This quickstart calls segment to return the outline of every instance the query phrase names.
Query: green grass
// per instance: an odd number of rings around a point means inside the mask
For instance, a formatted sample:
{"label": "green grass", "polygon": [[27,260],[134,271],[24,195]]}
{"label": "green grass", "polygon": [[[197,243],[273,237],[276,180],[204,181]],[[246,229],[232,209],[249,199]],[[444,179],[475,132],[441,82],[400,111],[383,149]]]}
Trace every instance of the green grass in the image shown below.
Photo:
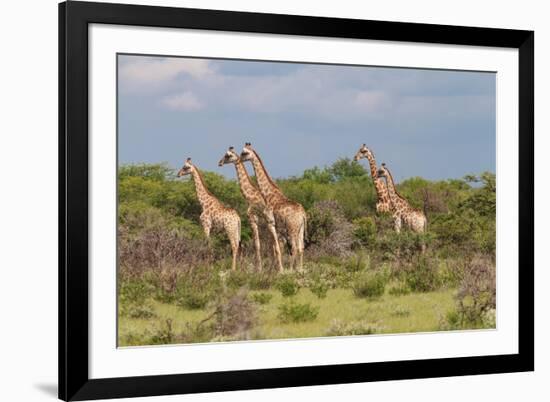
{"label": "green grass", "polygon": [[[454,290],[447,289],[439,291],[422,293],[412,293],[404,295],[392,295],[387,292],[376,300],[362,299],[355,297],[351,289],[330,289],[326,298],[321,299],[303,287],[293,299],[298,303],[309,303],[320,308],[316,320],[300,323],[282,323],[278,317],[280,305],[288,301],[276,290],[262,291],[273,296],[266,305],[259,305],[259,322],[252,334],[252,339],[270,339],[316,337],[326,336],[327,332],[336,319],[343,323],[366,322],[375,324],[379,333],[401,333],[435,331],[440,330],[441,317],[455,307]],[[119,317],[119,346],[127,346],[147,344],[147,335],[152,333],[168,319],[172,319],[172,327],[175,333],[185,331],[187,323],[197,323],[207,317],[210,313],[209,309],[195,310],[187,310],[172,304],[166,304],[153,301],[152,305],[155,316],[149,319],[136,319],[123,316]]]}

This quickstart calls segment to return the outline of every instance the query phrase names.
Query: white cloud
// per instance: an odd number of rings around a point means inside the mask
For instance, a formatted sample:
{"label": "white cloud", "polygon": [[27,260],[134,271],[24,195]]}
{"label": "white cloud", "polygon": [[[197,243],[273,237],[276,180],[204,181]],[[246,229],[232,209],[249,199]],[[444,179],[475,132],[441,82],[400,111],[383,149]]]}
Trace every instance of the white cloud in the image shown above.
{"label": "white cloud", "polygon": [[180,94],[169,96],[162,99],[161,103],[169,109],[171,110],[186,111],[194,111],[199,110],[204,108],[204,104],[191,92],[186,91]]}
{"label": "white cloud", "polygon": [[193,111],[203,109],[206,105],[220,111],[249,112],[264,114],[277,114],[290,113],[337,121],[389,119],[393,121],[406,118],[419,122],[420,118],[432,121],[442,118],[472,118],[485,115],[494,103],[494,95],[489,91],[491,82],[482,77],[459,75],[440,72],[434,73],[421,70],[402,70],[368,69],[353,66],[345,70],[334,67],[306,65],[291,70],[284,74],[270,74],[268,69],[262,74],[240,74],[224,73],[223,63],[231,62],[200,59],[136,57],[127,56],[121,60],[120,73],[123,92],[154,97],[155,102],[171,110]]}
{"label": "white cloud", "polygon": [[390,104],[391,100],[389,95],[385,92],[381,91],[358,91],[355,96],[355,104],[361,111],[372,112],[380,111]]}
{"label": "white cloud", "polygon": [[137,87],[136,89],[143,85],[147,86],[163,84],[171,81],[180,75],[187,75],[195,79],[203,79],[209,77],[214,76],[215,72],[208,60],[200,59],[168,58],[161,59],[157,58],[136,58],[134,59],[125,59],[121,64],[119,71],[119,77],[123,83],[130,88]]}

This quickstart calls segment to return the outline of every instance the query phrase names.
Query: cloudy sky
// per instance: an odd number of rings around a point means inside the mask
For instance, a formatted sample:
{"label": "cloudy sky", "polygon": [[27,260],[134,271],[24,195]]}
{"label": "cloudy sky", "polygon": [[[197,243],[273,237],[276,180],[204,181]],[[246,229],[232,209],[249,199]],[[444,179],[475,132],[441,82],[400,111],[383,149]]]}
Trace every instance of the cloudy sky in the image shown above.
{"label": "cloudy sky", "polygon": [[234,177],[234,170],[226,166],[219,169],[217,162],[230,144],[240,150],[245,142],[251,141],[273,177],[300,175],[306,168],[329,165],[339,157],[352,157],[363,142],[372,148],[379,163],[386,162],[397,180],[419,175],[431,179],[459,178],[467,174],[495,170],[495,145],[496,75],[489,73],[285,63],[118,55],[119,163],[164,162],[178,169],[186,157],[191,157],[198,167]]}

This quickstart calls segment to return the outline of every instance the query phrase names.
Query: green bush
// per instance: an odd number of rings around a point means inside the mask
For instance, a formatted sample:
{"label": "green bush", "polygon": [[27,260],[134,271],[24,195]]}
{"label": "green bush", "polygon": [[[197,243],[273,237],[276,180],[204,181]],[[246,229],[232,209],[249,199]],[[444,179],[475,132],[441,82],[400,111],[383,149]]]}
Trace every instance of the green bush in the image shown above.
{"label": "green bush", "polygon": [[119,301],[119,305],[120,313],[131,318],[149,319],[155,315],[151,304],[149,300],[152,290],[150,285],[143,280],[123,281],[120,286]]}
{"label": "green bush", "polygon": [[170,303],[174,303],[177,299],[178,297],[176,291],[168,290],[163,287],[159,286],[155,287],[155,292],[153,296],[156,301],[169,304]]}
{"label": "green bush", "polygon": [[313,279],[309,285],[309,287],[310,291],[320,299],[325,298],[331,286],[329,281],[325,279],[320,276],[318,276]]}
{"label": "green bush", "polygon": [[451,310],[446,312],[445,316],[440,317],[439,330],[445,330],[443,331],[452,330],[456,330],[463,329],[462,321],[460,315],[456,309]]}
{"label": "green bush", "polygon": [[468,188],[468,192],[462,192],[462,196],[456,199],[452,206],[446,214],[436,214],[430,223],[430,229],[436,234],[438,245],[450,251],[455,255],[482,253],[494,254],[496,246],[496,176],[491,173],[484,173],[479,176],[466,176],[466,182],[482,183],[482,187]]}
{"label": "green bush", "polygon": [[183,308],[193,310],[200,309],[204,309],[207,305],[214,297],[219,289],[219,285],[215,277],[208,278],[203,276],[207,272],[202,272],[197,270],[197,271],[180,277],[178,281],[174,296],[175,304]]}
{"label": "green bush", "polygon": [[353,220],[354,229],[353,233],[358,244],[363,247],[373,248],[376,244],[377,230],[375,219],[371,217],[361,217]]}
{"label": "green bush", "polygon": [[389,287],[388,292],[390,295],[397,296],[406,295],[411,293],[411,290],[407,283],[403,282],[404,281],[400,281],[396,283]]}
{"label": "green bush", "polygon": [[247,285],[249,278],[248,274],[244,271],[242,270],[236,270],[234,271],[227,271],[229,272],[227,276],[226,277],[226,284],[229,288],[236,289],[240,288],[246,285]]}
{"label": "green bush", "polygon": [[297,294],[300,288],[299,284],[295,277],[290,274],[285,274],[280,277],[276,284],[276,288],[280,291],[283,297],[289,297],[293,296]]}
{"label": "green bush", "polygon": [[311,306],[310,303],[300,304],[294,301],[290,301],[279,306],[278,308],[279,312],[278,317],[279,320],[284,323],[296,323],[312,321],[316,319],[318,315],[320,307]]}
{"label": "green bush", "polygon": [[120,284],[119,297],[119,301],[123,304],[143,304],[150,296],[152,291],[152,287],[144,280],[131,280],[129,281],[124,281]]}
{"label": "green bush", "polygon": [[305,286],[310,287],[314,283],[318,281],[324,282],[328,285],[329,289],[340,287],[347,287],[351,274],[341,267],[324,263],[315,263],[307,262],[305,265]]}
{"label": "green bush", "polygon": [[423,234],[415,233],[408,230],[402,230],[399,234],[392,230],[379,237],[377,243],[377,248],[384,258],[387,258],[402,261],[412,261],[417,255],[421,254],[423,246],[429,247],[433,240],[433,236],[430,232]]}
{"label": "green bush", "polygon": [[307,210],[311,209],[315,202],[331,200],[336,201],[341,207],[345,217],[349,220],[372,213],[376,202],[376,196],[369,172],[359,163],[345,159],[341,159],[334,162],[332,166],[322,168],[316,167],[306,170],[301,177],[295,177],[276,181],[285,194],[290,198],[302,204]]}
{"label": "green bush", "polygon": [[360,298],[370,298],[372,299],[381,297],[384,294],[386,285],[388,281],[387,275],[382,272],[365,271],[356,276],[351,285],[354,295]]}
{"label": "green bush", "polygon": [[347,259],[343,267],[349,272],[357,272],[370,269],[370,262],[370,257],[367,255],[366,257],[361,251],[355,255]]}
{"label": "green bush", "polygon": [[253,272],[248,274],[248,285],[251,290],[266,290],[272,287],[277,278],[277,274],[266,271],[261,272]]}
{"label": "green bush", "polygon": [[441,285],[450,288],[454,288],[459,286],[464,276],[464,261],[457,259],[448,259],[444,260],[439,260],[439,274]]}
{"label": "green bush", "polygon": [[176,304],[181,307],[192,310],[201,309],[205,308],[210,300],[212,296],[210,292],[192,288],[186,287],[178,289],[176,300]]}
{"label": "green bush", "polygon": [[252,296],[252,300],[257,303],[262,305],[266,305],[267,304],[272,300],[273,296],[272,294],[263,292],[258,292],[260,293],[254,293]]}
{"label": "green bush", "polygon": [[427,292],[437,290],[442,284],[437,264],[433,259],[426,256],[420,256],[411,264],[405,267],[404,273],[405,275],[405,281],[407,285],[412,291],[419,292]]}

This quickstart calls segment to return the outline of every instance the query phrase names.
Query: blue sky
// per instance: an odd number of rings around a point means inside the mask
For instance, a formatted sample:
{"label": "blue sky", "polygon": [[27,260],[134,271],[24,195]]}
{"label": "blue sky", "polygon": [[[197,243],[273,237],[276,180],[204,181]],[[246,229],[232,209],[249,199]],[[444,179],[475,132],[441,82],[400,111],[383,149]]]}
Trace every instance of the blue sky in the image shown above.
{"label": "blue sky", "polygon": [[386,162],[397,181],[417,175],[430,179],[460,178],[466,174],[495,171],[496,113],[496,75],[492,73],[309,64],[118,55],[119,163],[152,163],[165,162],[177,169],[188,156],[202,169],[215,171],[230,178],[234,178],[234,169],[216,166],[218,161],[230,144],[240,150],[245,142],[251,142],[274,178],[299,175],[307,168],[329,165],[340,157],[352,157],[363,142],[372,148],[379,163]]}

